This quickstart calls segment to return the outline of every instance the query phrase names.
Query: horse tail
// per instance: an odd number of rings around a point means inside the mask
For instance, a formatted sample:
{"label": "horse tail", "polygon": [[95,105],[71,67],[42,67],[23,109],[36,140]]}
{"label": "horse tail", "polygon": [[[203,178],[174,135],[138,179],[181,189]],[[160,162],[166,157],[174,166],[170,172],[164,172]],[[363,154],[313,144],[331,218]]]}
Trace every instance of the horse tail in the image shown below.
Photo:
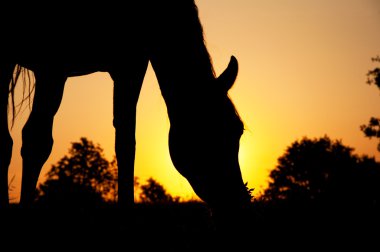
{"label": "horse tail", "polygon": [[[31,102],[31,97],[35,87],[34,81],[33,83],[32,78],[31,72],[27,69],[18,64],[16,64],[13,71],[13,75],[9,84],[9,88],[10,108],[8,106],[8,114],[10,110],[12,112],[11,128],[13,128],[15,120],[21,109],[25,101],[28,101],[29,108],[31,108],[32,100]],[[22,89],[22,94],[21,101],[16,105],[15,93],[17,82],[18,84],[21,80],[23,86]]]}

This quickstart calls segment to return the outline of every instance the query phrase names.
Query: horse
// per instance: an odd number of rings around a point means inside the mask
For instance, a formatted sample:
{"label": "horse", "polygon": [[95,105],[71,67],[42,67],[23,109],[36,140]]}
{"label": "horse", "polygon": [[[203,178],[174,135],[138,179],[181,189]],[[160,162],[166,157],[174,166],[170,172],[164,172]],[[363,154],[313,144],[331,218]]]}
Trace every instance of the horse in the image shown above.
{"label": "horse", "polygon": [[[12,140],[9,130],[9,111],[14,111],[14,90],[24,72],[31,71],[34,75],[34,82],[23,83],[29,90],[34,89],[33,102],[30,115],[22,130],[22,144],[21,153],[23,161],[20,206],[28,208],[33,205],[37,181],[42,167],[50,154],[54,143],[52,135],[54,117],[60,106],[67,78],[101,71],[109,73],[114,83],[114,107],[115,149],[118,168],[118,205],[127,207],[133,205],[133,187],[135,151],[136,107],[147,66],[150,61],[157,78],[167,109],[170,125],[168,140],[170,156],[174,166],[189,182],[194,191],[210,208],[215,215],[222,215],[233,210],[241,209],[250,202],[251,197],[243,180],[238,160],[239,142],[244,130],[244,125],[228,93],[235,82],[238,74],[238,60],[232,55],[228,67],[217,77],[206,44],[197,6],[193,0],[177,1],[145,1],[130,5],[128,13],[124,16],[116,14],[106,21],[101,21],[96,14],[87,14],[85,18],[74,15],[70,16],[73,21],[63,24],[47,35],[46,26],[33,20],[34,33],[40,34],[40,39],[30,42],[26,51],[13,50],[14,54],[1,59],[0,66],[0,203],[2,207],[8,206],[8,168],[12,153]],[[47,42],[58,38],[64,42],[65,47],[55,51],[46,51]],[[61,36],[62,30],[68,26],[77,39],[73,40]],[[103,27],[101,39],[95,40],[94,31]],[[115,35],[119,29],[123,29],[128,34]],[[20,48],[9,43],[9,47]],[[54,17],[52,23],[60,18]],[[31,98],[28,92],[26,99]],[[8,100],[12,100],[11,108]]]}

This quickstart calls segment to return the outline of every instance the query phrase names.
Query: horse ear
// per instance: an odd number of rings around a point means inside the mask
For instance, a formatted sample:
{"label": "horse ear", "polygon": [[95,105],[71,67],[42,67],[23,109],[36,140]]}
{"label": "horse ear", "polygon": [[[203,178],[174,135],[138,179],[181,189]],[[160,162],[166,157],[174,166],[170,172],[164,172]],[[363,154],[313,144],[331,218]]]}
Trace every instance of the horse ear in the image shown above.
{"label": "horse ear", "polygon": [[232,87],[236,79],[238,72],[238,63],[237,59],[233,56],[232,55],[229,63],[227,67],[224,71],[218,78],[218,82],[220,82],[223,86],[226,92]]}

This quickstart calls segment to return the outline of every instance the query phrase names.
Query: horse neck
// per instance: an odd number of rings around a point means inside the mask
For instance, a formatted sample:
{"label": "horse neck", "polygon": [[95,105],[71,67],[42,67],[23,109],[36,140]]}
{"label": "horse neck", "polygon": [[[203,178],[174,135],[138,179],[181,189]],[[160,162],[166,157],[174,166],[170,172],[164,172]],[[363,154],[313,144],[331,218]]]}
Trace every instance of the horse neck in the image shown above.
{"label": "horse neck", "polygon": [[189,50],[180,55],[176,55],[172,50],[174,48],[162,48],[155,53],[151,55],[151,62],[157,77],[161,92],[167,106],[169,117],[172,123],[179,120],[184,120],[184,116],[189,116],[190,111],[199,111],[207,96],[208,90],[211,90],[215,79],[208,56],[198,51]]}
{"label": "horse neck", "polygon": [[184,103],[190,102],[201,94],[207,93],[207,89],[211,89],[211,86],[215,79],[214,70],[210,56],[204,42],[203,29],[199,19],[197,7],[193,1],[175,1],[176,12],[168,11],[170,8],[161,2],[157,9],[153,10],[152,17],[152,25],[149,33],[151,37],[148,38],[150,50],[150,59],[158,80],[162,94],[168,106],[179,106]]}

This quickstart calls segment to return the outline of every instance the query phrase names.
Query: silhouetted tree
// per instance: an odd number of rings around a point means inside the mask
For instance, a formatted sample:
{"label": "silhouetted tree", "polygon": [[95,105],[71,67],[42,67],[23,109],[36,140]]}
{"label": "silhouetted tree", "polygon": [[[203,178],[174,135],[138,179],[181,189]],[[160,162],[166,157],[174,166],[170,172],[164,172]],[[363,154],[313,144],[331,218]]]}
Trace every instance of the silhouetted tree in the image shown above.
{"label": "silhouetted tree", "polygon": [[[362,125],[360,126],[361,132],[362,130],[365,135],[365,136],[371,139],[372,137],[379,139],[379,142],[377,148],[380,153],[380,118],[372,117],[371,117],[368,124],[366,125]],[[377,67],[372,70],[368,71],[367,76],[368,77],[367,84],[371,85],[373,84],[377,86],[380,90],[380,68],[378,67]],[[372,61],[380,63],[380,56],[376,56],[378,57],[372,58]]]}
{"label": "silhouetted tree", "polygon": [[152,178],[149,178],[146,182],[146,184],[141,185],[140,188],[141,189],[140,198],[143,203],[156,203],[154,204],[161,203],[168,203],[180,201],[179,200],[178,198],[174,198],[169,194],[167,193],[165,188],[162,185]]}
{"label": "silhouetted tree", "polygon": [[345,205],[359,202],[369,204],[378,204],[380,193],[380,165],[374,159],[365,156],[359,157],[353,154],[353,148],[345,146],[339,141],[332,141],[328,136],[317,139],[310,139],[305,137],[300,141],[296,141],[289,146],[284,155],[279,158],[277,166],[270,174],[271,181],[268,188],[264,191],[264,198],[272,200],[283,200],[291,203],[304,204],[324,204]]}
{"label": "silhouetted tree", "polygon": [[[380,68],[378,67],[377,67],[372,70],[369,70],[367,74],[368,80],[367,78],[367,82],[369,85],[373,84],[377,86],[380,90]],[[374,62],[379,62],[380,64],[380,56],[375,56],[377,57],[372,58],[373,63]]]}
{"label": "silhouetted tree", "polygon": [[115,195],[117,180],[117,172],[116,161],[109,162],[104,156],[102,148],[85,138],[81,138],[79,142],[74,142],[69,150],[69,154],[64,156],[57,164],[52,166],[51,170],[47,174],[47,178],[45,182],[39,186],[40,195],[38,199],[39,203],[66,205],[79,205],[83,206],[100,204],[111,198],[110,195]]}

